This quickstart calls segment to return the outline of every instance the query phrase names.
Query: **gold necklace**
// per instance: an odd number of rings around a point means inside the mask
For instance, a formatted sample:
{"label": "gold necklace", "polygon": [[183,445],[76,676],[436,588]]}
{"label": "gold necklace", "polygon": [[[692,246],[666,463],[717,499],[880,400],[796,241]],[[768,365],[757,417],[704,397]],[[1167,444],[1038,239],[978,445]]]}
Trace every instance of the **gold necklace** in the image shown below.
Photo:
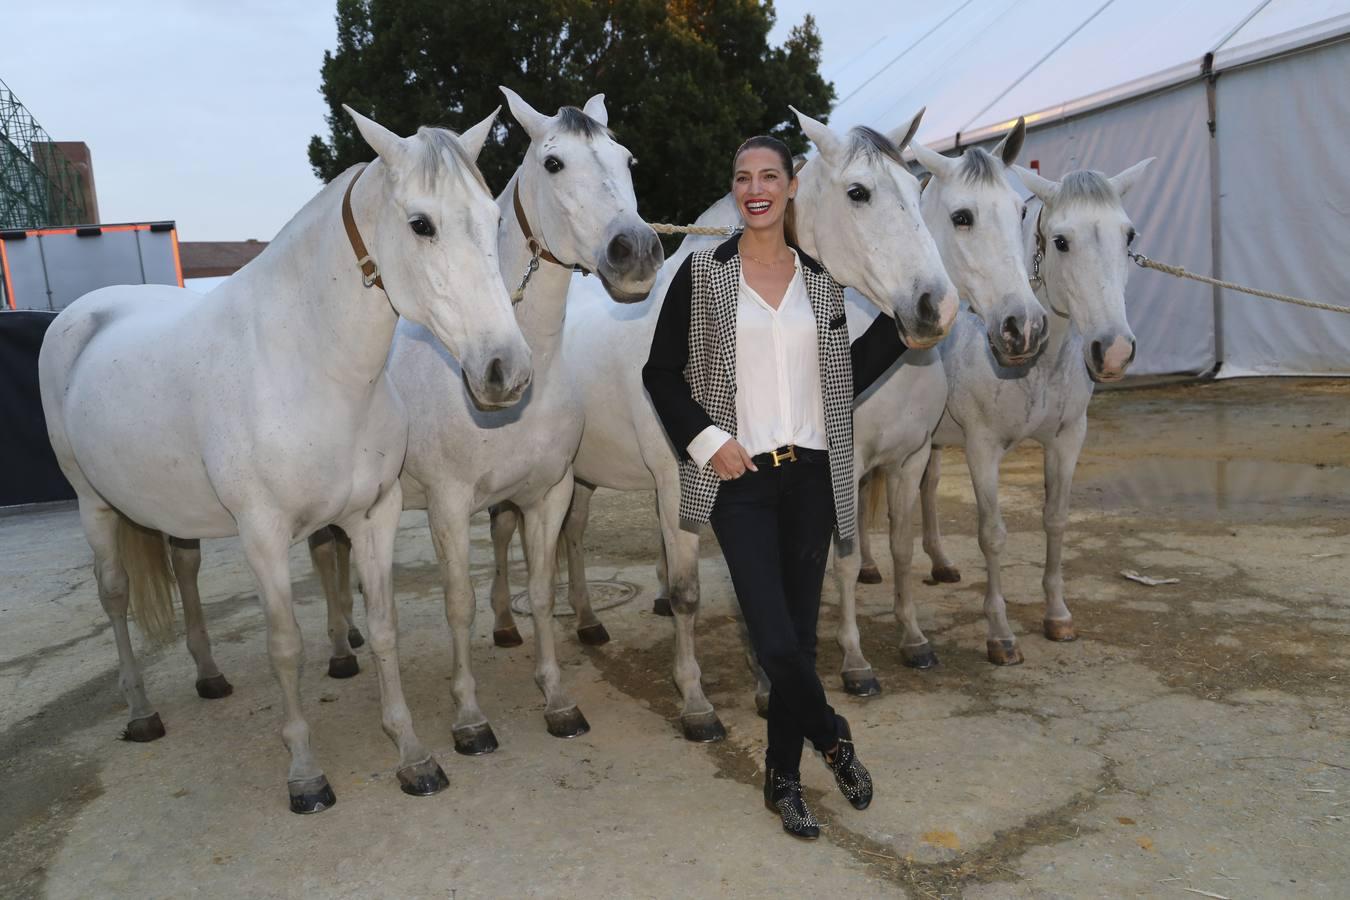
{"label": "gold necklace", "polygon": [[[770,267],[777,265],[777,262],[771,263],[767,263],[756,256],[747,252],[743,252],[743,255],[754,261],[761,266]],[[787,258],[783,258],[783,262],[788,262]]]}

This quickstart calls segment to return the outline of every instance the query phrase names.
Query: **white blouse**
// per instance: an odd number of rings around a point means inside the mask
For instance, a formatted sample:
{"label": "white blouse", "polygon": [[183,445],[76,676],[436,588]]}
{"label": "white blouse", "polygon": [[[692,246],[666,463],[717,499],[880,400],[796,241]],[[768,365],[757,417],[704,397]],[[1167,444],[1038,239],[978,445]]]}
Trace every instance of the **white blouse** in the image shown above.
{"label": "white blouse", "polygon": [[[737,315],[736,374],[737,438],[751,457],[790,444],[806,448],[826,449],[828,444],[824,418],[816,322],[801,270],[801,263],[794,253],[795,272],[777,311],[749,286],[741,274]],[[697,435],[686,448],[695,464],[701,469],[732,435],[712,424]]]}

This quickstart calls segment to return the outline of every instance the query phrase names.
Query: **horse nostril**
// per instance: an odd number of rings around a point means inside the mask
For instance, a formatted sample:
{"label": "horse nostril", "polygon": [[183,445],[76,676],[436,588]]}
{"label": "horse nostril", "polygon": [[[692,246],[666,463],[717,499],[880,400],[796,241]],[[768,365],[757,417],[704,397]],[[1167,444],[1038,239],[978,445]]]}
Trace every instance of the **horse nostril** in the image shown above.
{"label": "horse nostril", "polygon": [[493,358],[488,365],[485,376],[485,381],[488,386],[494,389],[498,389],[504,386],[506,381],[505,374],[505,368],[500,358]]}
{"label": "horse nostril", "polygon": [[937,305],[933,300],[931,292],[925,292],[919,297],[918,304],[918,317],[920,322],[926,324],[937,324],[940,318],[940,313]]}
{"label": "horse nostril", "polygon": [[611,240],[607,253],[609,259],[612,264],[619,265],[628,260],[634,254],[634,247],[632,242],[626,235],[619,235]]}
{"label": "horse nostril", "polygon": [[1101,341],[1093,341],[1090,347],[1093,364],[1096,371],[1101,372],[1104,368],[1104,351]]}
{"label": "horse nostril", "polygon": [[1008,316],[1003,323],[1003,332],[1010,345],[1015,346],[1020,345],[1022,333],[1017,320],[1015,316]]}
{"label": "horse nostril", "polygon": [[1130,342],[1131,348],[1131,352],[1129,357],[1126,362],[1126,365],[1132,364],[1135,359],[1137,351],[1137,345],[1136,341],[1132,340]]}
{"label": "horse nostril", "polygon": [[646,238],[646,252],[649,259],[656,260],[661,260],[665,257],[663,247],[659,238],[654,232],[650,232]]}

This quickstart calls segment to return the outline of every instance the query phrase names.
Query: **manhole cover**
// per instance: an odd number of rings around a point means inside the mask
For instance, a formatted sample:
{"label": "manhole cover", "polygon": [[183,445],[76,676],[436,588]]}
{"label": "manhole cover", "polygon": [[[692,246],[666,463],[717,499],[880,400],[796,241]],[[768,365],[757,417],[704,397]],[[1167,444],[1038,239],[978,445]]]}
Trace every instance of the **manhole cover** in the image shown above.
{"label": "manhole cover", "polygon": [[[622,580],[591,580],[587,582],[593,610],[597,612],[617,607],[627,603],[637,596],[639,589],[637,585]],[[567,599],[569,585],[565,581],[556,585],[554,604],[554,618],[574,617],[574,613]],[[532,615],[527,591],[522,591],[513,595],[510,604],[511,609],[516,615],[528,616]]]}

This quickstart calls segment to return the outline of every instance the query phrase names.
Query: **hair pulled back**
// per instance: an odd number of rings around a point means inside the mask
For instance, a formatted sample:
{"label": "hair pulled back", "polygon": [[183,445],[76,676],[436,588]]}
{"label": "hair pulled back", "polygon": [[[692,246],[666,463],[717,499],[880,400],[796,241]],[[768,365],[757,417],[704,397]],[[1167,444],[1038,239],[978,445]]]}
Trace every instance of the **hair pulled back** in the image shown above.
{"label": "hair pulled back", "polygon": [[[789,182],[795,177],[793,159],[791,152],[785,143],[771,135],[756,135],[744,141],[736,151],[733,157],[733,181],[735,176],[736,164],[743,153],[752,149],[769,149],[779,156],[785,176]],[[795,202],[789,198],[783,219],[785,240],[794,246],[797,242],[797,233],[795,223]]]}

